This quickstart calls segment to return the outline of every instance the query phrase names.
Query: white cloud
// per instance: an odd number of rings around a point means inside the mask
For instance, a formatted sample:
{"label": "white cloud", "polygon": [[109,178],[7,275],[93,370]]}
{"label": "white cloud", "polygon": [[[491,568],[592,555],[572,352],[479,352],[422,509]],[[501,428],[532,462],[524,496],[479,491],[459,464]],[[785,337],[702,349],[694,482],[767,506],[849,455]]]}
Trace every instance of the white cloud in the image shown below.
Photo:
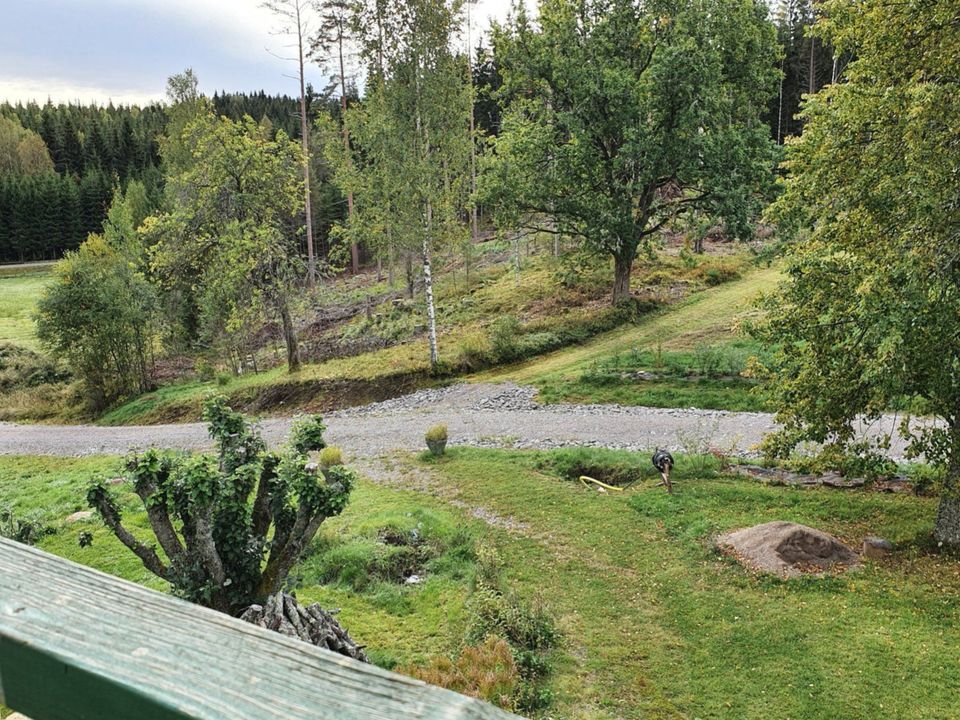
{"label": "white cloud", "polygon": [[42,104],[49,98],[56,104],[73,102],[106,104],[111,101],[116,105],[144,105],[164,98],[164,87],[155,88],[109,89],[92,85],[79,85],[51,78],[34,79],[30,78],[0,78],[0,100],[5,100],[13,103],[35,101]]}

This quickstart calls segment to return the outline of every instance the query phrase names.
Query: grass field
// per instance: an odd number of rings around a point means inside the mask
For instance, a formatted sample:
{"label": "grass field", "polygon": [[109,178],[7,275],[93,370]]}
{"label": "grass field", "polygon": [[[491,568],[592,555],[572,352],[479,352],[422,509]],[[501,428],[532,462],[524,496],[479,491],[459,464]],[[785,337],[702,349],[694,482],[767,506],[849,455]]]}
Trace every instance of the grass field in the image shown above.
{"label": "grass field", "polygon": [[[663,718],[872,720],[880,717],[948,720],[960,716],[960,666],[954,660],[960,641],[960,563],[932,553],[929,540],[936,500],[910,496],[773,487],[717,474],[715,461],[679,458],[677,491],[670,497],[646,478],[625,493],[598,494],[560,476],[570,453],[452,449],[444,459],[398,458],[394,487],[360,483],[344,515],[324,525],[323,543],[360,534],[383,518],[427,513],[464,528],[500,550],[509,584],[524,597],[539,597],[558,621],[564,637],[552,659],[554,699],[543,718]],[[423,661],[425,645],[448,651],[456,647],[463,625],[464,583],[442,573],[420,588],[358,592],[343,583],[317,584],[318,566],[309,560],[294,572],[302,575],[301,597],[341,607],[343,624],[386,665]],[[895,543],[895,554],[843,576],[783,581],[748,573],[713,549],[711,540],[718,532],[775,519],[799,521],[830,531],[855,546],[868,534],[879,534]],[[37,507],[53,523],[83,505],[83,480],[93,473],[113,473],[117,459],[1,458],[0,501],[14,504],[21,514]],[[92,521],[64,527],[41,542],[42,548],[133,580],[155,584],[128,552]],[[594,462],[645,467],[647,459],[623,453],[595,452]],[[430,474],[426,494],[402,488],[411,464]],[[92,548],[78,548],[77,533],[92,528],[95,538]],[[496,527],[477,521],[477,514],[496,520]],[[137,499],[127,494],[125,504],[135,509]],[[140,514],[138,533],[146,526]]]}
{"label": "grass field", "polygon": [[[445,379],[462,377],[457,370],[467,344],[489,344],[489,328],[499,317],[515,316],[521,338],[547,340],[554,347],[599,335],[598,340],[550,354],[530,353],[537,356],[526,364],[476,375],[478,379],[515,379],[526,382],[534,375],[546,398],[592,401],[588,392],[565,389],[570,371],[576,373],[595,360],[659,334],[668,339],[664,347],[689,350],[698,342],[711,343],[731,338],[730,326],[739,312],[746,312],[754,291],[768,287],[776,276],[775,270],[753,270],[749,253],[705,257],[690,265],[671,255],[636,271],[637,291],[661,296],[672,283],[681,281],[690,297],[657,313],[643,315],[637,324],[602,332],[622,322],[607,302],[608,268],[597,265],[576,285],[567,287],[556,278],[559,266],[555,258],[529,258],[518,282],[511,269],[488,268],[485,275],[475,274],[470,290],[452,276],[440,284],[438,311],[440,357],[453,369]],[[116,407],[98,420],[105,425],[198,420],[202,398],[213,392],[225,393],[235,405],[253,412],[282,413],[304,408],[324,411],[349,398],[356,404],[396,396],[431,382],[427,340],[415,332],[413,339],[363,354],[307,364],[297,374],[287,374],[285,366],[237,377],[222,373],[217,381],[192,381],[168,385]],[[368,317],[362,315],[343,328],[343,333],[357,336],[407,331],[424,323],[421,310],[409,304],[398,309],[386,303]],[[718,395],[719,406],[739,408],[752,401],[740,398],[747,386],[736,388],[736,404]],[[703,290],[710,277],[735,277],[745,271],[745,277]],[[661,300],[650,300],[650,305],[667,304]],[[691,396],[704,393],[692,387]]]}
{"label": "grass field", "polygon": [[[734,410],[759,410],[765,407],[762,396],[753,391],[752,383],[736,377],[714,379],[699,377],[691,379],[667,372],[665,377],[649,380],[607,378],[605,382],[597,382],[597,368],[622,365],[624,370],[658,370],[673,358],[686,362],[691,370],[696,370],[698,353],[743,354],[744,349],[761,350],[745,342],[738,332],[741,322],[758,314],[754,302],[760,293],[772,289],[781,275],[776,267],[753,269],[741,278],[695,294],[674,306],[669,306],[634,324],[604,333],[581,345],[563,349],[529,361],[476,374],[472,379],[479,381],[510,381],[538,386],[542,400],[549,402],[615,402],[626,404],[672,407],[690,406]],[[640,361],[631,363],[631,357],[639,357]]]}
{"label": "grass field", "polygon": [[42,290],[49,280],[49,271],[52,264],[37,263],[22,266],[0,267],[0,341],[9,341],[33,349],[37,349],[36,327],[32,315]]}

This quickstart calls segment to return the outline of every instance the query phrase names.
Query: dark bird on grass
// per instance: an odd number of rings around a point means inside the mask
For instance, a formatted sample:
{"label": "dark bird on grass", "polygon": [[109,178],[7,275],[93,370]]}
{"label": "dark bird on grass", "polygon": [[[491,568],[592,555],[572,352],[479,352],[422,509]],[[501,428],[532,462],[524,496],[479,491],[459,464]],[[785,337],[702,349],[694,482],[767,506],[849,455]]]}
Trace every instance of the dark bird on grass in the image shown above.
{"label": "dark bird on grass", "polygon": [[655,468],[660,472],[662,479],[662,484],[665,485],[668,493],[672,493],[672,485],[670,479],[670,473],[674,465],[674,460],[672,456],[668,451],[657,448],[652,457],[652,462]]}

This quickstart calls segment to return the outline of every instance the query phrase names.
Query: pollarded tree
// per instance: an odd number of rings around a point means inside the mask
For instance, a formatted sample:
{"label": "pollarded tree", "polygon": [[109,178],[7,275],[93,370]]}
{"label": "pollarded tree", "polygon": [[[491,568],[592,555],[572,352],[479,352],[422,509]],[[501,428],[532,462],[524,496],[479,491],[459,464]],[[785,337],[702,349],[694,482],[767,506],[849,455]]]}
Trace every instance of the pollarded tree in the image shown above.
{"label": "pollarded tree", "polygon": [[169,211],[146,219],[141,230],[152,248],[154,268],[171,287],[189,278],[198,295],[203,313],[217,315],[227,332],[243,324],[251,313],[272,313],[280,322],[287,350],[288,369],[292,372],[300,368],[299,345],[288,301],[301,273],[296,219],[302,211],[302,151],[282,130],[273,137],[248,116],[238,123],[224,117],[217,118],[204,100],[202,111],[183,129],[182,142],[192,161],[169,181],[177,188],[178,200]]}
{"label": "pollarded tree", "polygon": [[934,530],[938,541],[960,547],[960,242],[956,176],[960,161],[956,130],[959,125],[960,30],[954,6],[948,3],[890,3],[883,0],[867,0],[854,4],[839,0],[822,3],[825,18],[816,30],[841,53],[851,53],[856,59],[846,68],[845,83],[829,86],[806,103],[803,135],[789,147],[787,188],[772,213],[782,228],[803,230],[788,254],[787,279],[770,300],[768,318],[757,334],[781,347],[772,370],[782,430],[770,440],[770,449],[782,455],[804,439],[847,446],[858,444],[856,430],[860,420],[872,421],[904,400],[919,399],[941,422],[913,432],[905,421],[900,429],[913,439],[909,451],[943,467],[946,475]]}
{"label": "pollarded tree", "polygon": [[768,128],[759,119],[776,87],[777,49],[774,30],[762,0],[669,0],[651,3],[634,0],[541,0],[536,26],[518,4],[513,20],[494,31],[495,55],[509,105],[487,161],[482,197],[504,223],[581,238],[586,250],[611,256],[614,261],[613,303],[628,297],[631,271],[638,250],[676,214],[696,208],[726,222],[729,233],[746,236],[758,193],[772,180],[774,154]]}
{"label": "pollarded tree", "polygon": [[153,534],[162,552],[136,538],[123,523],[121,509],[104,482],[96,480],[88,490],[88,501],[119,540],[138,557],[149,571],[169,582],[179,596],[232,615],[280,591],[290,571],[326,519],[339,514],[346,505],[356,475],[342,464],[321,470],[308,459],[307,453],[324,447],[320,417],[309,418],[294,429],[290,448],[282,454],[268,452],[261,435],[221,398],[208,400],[203,413],[217,447],[218,456],[173,454],[150,450],[128,459],[127,467],[135,492],[143,502]]}

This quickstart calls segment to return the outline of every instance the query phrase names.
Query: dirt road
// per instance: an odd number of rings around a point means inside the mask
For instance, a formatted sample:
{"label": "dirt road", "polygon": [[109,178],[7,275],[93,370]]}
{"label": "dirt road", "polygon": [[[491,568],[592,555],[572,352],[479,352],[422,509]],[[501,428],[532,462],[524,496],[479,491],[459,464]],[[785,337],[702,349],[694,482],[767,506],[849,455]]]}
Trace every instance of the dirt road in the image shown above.
{"label": "dirt road", "polygon": [[[688,409],[665,409],[603,405],[538,405],[532,388],[506,384],[464,384],[436,390],[425,390],[400,398],[327,415],[328,441],[355,455],[377,455],[397,449],[416,450],[422,448],[425,429],[441,422],[448,426],[451,443],[491,447],[550,448],[568,446],[589,446],[644,450],[662,447],[678,452],[714,447],[742,455],[752,455],[764,434],[774,427],[772,416],[761,413],[737,413]],[[21,425],[0,422],[0,454],[75,456],[97,454],[121,454],[150,446],[185,449],[202,449],[210,446],[205,426],[199,423],[125,427]],[[260,423],[264,436],[273,447],[283,442],[289,431],[291,418],[264,418]],[[876,427],[864,429],[867,434],[894,428],[895,418],[886,416]],[[890,454],[895,457],[903,456],[904,441],[895,436]]]}

